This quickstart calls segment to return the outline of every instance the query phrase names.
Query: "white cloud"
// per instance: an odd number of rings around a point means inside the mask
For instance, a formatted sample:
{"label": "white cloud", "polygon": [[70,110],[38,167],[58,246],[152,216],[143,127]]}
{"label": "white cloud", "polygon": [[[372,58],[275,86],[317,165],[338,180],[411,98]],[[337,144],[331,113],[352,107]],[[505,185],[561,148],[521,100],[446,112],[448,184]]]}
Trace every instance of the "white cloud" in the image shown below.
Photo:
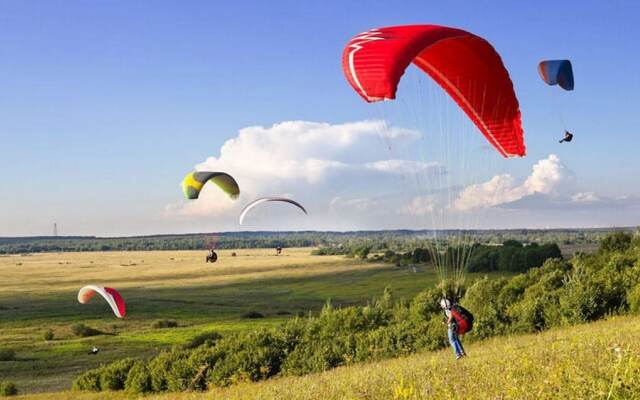
{"label": "white cloud", "polygon": [[381,160],[364,164],[365,168],[372,170],[377,171],[395,174],[419,174],[421,173],[433,175],[440,175],[446,173],[446,168],[438,162],[427,162],[407,160],[397,159],[390,159],[388,160]]}
{"label": "white cloud", "polygon": [[472,185],[463,189],[453,204],[454,209],[460,211],[467,211],[475,209],[491,207],[516,201],[534,194],[558,194],[566,192],[572,187],[575,180],[575,174],[565,166],[561,162],[557,155],[551,154],[545,159],[540,160],[532,167],[532,172],[521,185],[517,185],[515,179],[509,174],[496,175],[487,182]]}
{"label": "white cloud", "polygon": [[[357,122],[334,124],[300,121],[291,121],[275,124],[270,127],[254,126],[241,129],[236,137],[225,141],[218,156],[212,156],[195,166],[195,170],[226,171],[236,178],[241,188],[241,203],[258,196],[279,194],[286,190],[294,196],[308,196],[311,190],[315,192],[323,191],[323,187],[332,183],[330,177],[335,178],[340,187],[349,187],[366,182],[362,174],[378,176],[406,173],[413,174],[418,173],[435,174],[444,173],[444,168],[441,164],[389,158],[389,152],[380,143],[380,139],[399,141],[412,141],[420,138],[417,132],[387,125],[384,121],[369,120]],[[164,216],[198,216],[202,215],[221,216],[238,207],[238,202],[232,202],[213,185],[205,185],[199,200],[172,204],[165,207]]]}
{"label": "white cloud", "polygon": [[599,196],[598,196],[593,192],[579,192],[571,196],[571,201],[577,203],[593,203],[597,202],[601,200]]}
{"label": "white cloud", "polygon": [[521,190],[526,195],[536,193],[540,193],[547,194],[559,192],[565,192],[571,188],[575,180],[575,174],[564,165],[561,162],[558,156],[554,154],[550,154],[547,158],[539,161],[533,166],[531,175],[526,180],[523,185]]}

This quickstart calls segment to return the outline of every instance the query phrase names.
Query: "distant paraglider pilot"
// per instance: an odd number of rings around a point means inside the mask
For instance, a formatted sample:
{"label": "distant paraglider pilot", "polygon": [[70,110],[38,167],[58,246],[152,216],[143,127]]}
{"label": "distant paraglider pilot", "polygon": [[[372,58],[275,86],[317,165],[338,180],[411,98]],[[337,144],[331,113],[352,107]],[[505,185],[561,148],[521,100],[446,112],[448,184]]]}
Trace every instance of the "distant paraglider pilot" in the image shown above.
{"label": "distant paraglider pilot", "polygon": [[283,247],[279,246],[277,247],[276,248],[276,255],[281,255],[282,253],[282,248]]}
{"label": "distant paraglider pilot", "polygon": [[206,258],[206,262],[208,263],[209,262],[214,263],[217,261],[218,257],[216,253],[213,248],[212,248]]}
{"label": "distant paraglider pilot", "polygon": [[560,140],[559,143],[567,142],[571,142],[573,138],[573,134],[568,131],[565,131],[565,135],[563,139]]}

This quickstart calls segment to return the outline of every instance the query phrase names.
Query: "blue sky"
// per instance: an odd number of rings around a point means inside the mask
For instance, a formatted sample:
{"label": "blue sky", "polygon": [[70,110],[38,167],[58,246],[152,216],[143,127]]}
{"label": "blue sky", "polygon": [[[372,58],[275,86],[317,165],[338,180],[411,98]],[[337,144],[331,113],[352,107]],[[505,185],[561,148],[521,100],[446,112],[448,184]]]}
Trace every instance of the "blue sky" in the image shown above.
{"label": "blue sky", "polygon": [[[376,26],[416,23],[430,23],[460,27],[488,39],[502,56],[514,82],[521,105],[529,157],[498,167],[521,185],[532,173],[532,166],[554,153],[575,179],[577,188],[565,198],[590,192],[598,201],[597,207],[584,210],[555,199],[553,207],[522,199],[527,205],[486,211],[485,226],[599,226],[640,224],[640,216],[632,199],[640,194],[636,152],[640,144],[635,121],[640,98],[639,56],[638,51],[640,3],[634,1],[526,2],[499,1],[315,2],[287,1],[217,2],[201,1],[0,1],[0,178],[0,236],[48,234],[57,220],[61,233],[110,235],[240,229],[219,213],[166,213],[182,206],[178,184],[185,172],[209,157],[220,157],[222,145],[247,126],[270,126],[285,121],[312,121],[336,125],[378,117],[351,89],[342,75],[340,59],[343,47],[352,35]],[[563,126],[550,104],[553,89],[542,85],[535,70],[538,61],[547,58],[571,58],[576,73],[576,90],[570,94],[554,94],[568,128],[577,134],[571,146],[557,146]],[[318,211],[321,221],[312,219],[300,222],[304,228],[343,229],[403,227],[408,225],[377,214],[376,218],[350,221]],[[315,186],[278,182],[278,193],[306,195]],[[296,228],[275,223],[267,213],[248,229]],[[354,189],[353,193],[341,191],[342,200],[377,196],[377,192]],[[313,198],[329,203],[337,197],[319,187]],[[258,186],[250,194],[267,195],[268,186]],[[624,195],[624,207],[614,201]],[[236,208],[226,208],[234,216]]]}

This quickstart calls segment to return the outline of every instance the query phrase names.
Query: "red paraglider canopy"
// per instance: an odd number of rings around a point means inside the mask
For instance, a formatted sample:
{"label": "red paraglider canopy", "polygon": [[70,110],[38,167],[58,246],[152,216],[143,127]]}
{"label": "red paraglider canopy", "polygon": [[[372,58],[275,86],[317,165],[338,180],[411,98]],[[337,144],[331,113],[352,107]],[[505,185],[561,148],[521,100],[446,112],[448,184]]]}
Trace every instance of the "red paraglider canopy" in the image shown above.
{"label": "red paraglider canopy", "polygon": [[519,106],[510,77],[498,53],[486,40],[464,30],[434,25],[413,25],[373,29],[355,36],[343,50],[343,69],[347,79],[356,92],[368,102],[395,99],[397,85],[406,68],[413,63],[435,80],[456,102],[480,130],[491,144],[505,157],[522,156],[526,154]]}

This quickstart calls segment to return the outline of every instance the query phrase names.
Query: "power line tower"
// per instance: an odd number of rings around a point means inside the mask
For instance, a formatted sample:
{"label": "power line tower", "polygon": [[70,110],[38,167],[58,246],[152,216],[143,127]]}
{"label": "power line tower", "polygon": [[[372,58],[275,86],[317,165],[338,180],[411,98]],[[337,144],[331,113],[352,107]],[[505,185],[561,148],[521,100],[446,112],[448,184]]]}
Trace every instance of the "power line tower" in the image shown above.
{"label": "power line tower", "polygon": [[57,222],[56,224],[54,221],[53,228],[53,236],[56,237],[58,236]]}

